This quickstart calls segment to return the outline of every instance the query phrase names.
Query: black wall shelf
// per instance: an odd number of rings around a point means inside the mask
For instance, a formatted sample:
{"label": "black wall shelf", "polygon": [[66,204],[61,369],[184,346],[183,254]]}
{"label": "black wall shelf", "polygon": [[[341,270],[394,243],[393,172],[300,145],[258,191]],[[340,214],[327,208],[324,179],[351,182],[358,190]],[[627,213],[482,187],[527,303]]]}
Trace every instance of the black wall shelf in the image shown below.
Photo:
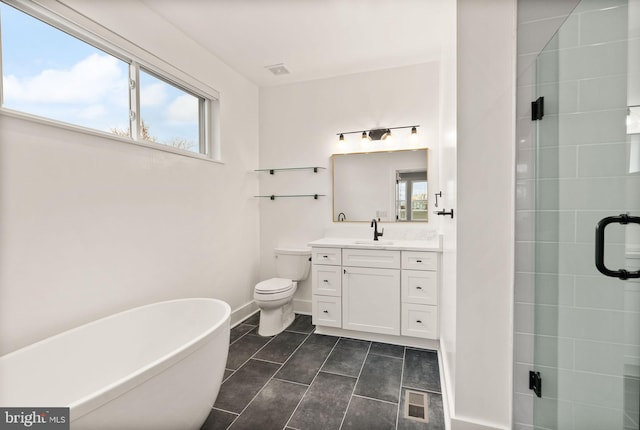
{"label": "black wall shelf", "polygon": [[319,168],[320,169],[326,169],[325,167],[312,166],[308,167],[303,167],[281,168],[277,168],[257,169],[253,170],[256,172],[267,172],[272,175],[277,171],[281,171],[302,170],[313,170],[314,173],[318,173]]}

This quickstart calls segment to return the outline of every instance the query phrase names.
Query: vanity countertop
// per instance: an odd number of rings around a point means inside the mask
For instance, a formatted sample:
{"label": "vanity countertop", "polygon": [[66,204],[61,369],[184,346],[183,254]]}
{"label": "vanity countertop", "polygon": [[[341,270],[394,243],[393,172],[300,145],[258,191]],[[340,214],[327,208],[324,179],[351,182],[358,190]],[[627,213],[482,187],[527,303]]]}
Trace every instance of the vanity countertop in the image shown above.
{"label": "vanity countertop", "polygon": [[421,251],[442,252],[441,235],[431,240],[396,240],[392,239],[386,240],[381,239],[377,242],[370,239],[348,238],[343,238],[327,237],[310,242],[307,246],[314,247],[331,247],[365,249],[405,250],[408,251]]}

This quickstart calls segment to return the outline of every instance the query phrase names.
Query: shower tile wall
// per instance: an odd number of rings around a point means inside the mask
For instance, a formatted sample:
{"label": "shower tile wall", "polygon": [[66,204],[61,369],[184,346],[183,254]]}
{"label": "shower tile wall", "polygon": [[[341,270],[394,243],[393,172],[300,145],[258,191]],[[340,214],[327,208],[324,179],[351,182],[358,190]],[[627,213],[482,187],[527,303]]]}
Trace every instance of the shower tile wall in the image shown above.
{"label": "shower tile wall", "polygon": [[[530,120],[530,102],[536,98],[536,57],[546,36],[566,19],[559,5],[552,11],[556,16],[546,17],[532,1],[520,0],[518,76],[517,173],[514,385],[514,426],[518,429],[531,428],[536,412],[535,421],[538,426],[567,429],[598,428],[598,422],[611,422],[613,416],[623,417],[618,408],[626,381],[619,376],[622,365],[619,356],[638,363],[640,350],[626,345],[640,333],[622,331],[618,327],[640,327],[639,309],[629,306],[640,302],[637,298],[629,300],[629,294],[638,294],[638,288],[600,276],[593,266],[593,240],[595,223],[602,217],[627,211],[626,196],[619,198],[610,190],[621,189],[637,193],[640,188],[640,176],[618,176],[629,169],[629,146],[624,128],[627,102],[627,2],[619,0],[583,1],[540,57],[537,74],[541,94],[545,94],[545,116],[540,126],[542,143],[536,155],[535,123]],[[559,370],[546,369],[541,402],[557,403],[558,407],[533,408],[533,398],[528,386],[528,371],[533,368],[534,342],[536,367],[543,370],[545,364],[556,366]],[[607,258],[618,262],[624,258],[624,235],[612,227],[607,236]],[[637,425],[637,415],[625,417],[627,425]],[[577,1],[565,1],[565,15]]]}

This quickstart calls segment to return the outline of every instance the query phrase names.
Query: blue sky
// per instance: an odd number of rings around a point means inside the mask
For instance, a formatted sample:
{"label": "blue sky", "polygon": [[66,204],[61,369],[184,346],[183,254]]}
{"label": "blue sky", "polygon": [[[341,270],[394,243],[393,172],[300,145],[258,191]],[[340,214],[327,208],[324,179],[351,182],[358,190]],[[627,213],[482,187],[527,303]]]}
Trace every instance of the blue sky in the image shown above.
{"label": "blue sky", "polygon": [[[129,128],[128,63],[76,39],[9,6],[0,2],[0,15],[2,35],[3,106],[13,109],[57,120],[105,131],[115,128],[125,130]],[[196,98],[156,78],[141,71],[140,82],[141,117],[150,127],[150,133],[162,143],[181,136],[192,142],[198,142],[198,103]]]}

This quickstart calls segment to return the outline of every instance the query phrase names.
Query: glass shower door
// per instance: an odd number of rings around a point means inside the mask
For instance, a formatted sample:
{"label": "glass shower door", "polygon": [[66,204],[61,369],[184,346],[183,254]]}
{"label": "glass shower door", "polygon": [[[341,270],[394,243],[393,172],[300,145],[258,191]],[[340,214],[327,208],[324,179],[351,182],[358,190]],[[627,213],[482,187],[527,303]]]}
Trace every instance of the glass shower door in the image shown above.
{"label": "glass shower door", "polygon": [[639,429],[640,381],[640,277],[640,223],[640,178],[640,122],[634,123],[640,99],[640,0],[582,0],[537,59],[537,96],[543,98],[544,116],[537,123],[536,155],[534,367],[529,384],[541,395],[533,394],[533,422],[536,429],[614,430]]}

